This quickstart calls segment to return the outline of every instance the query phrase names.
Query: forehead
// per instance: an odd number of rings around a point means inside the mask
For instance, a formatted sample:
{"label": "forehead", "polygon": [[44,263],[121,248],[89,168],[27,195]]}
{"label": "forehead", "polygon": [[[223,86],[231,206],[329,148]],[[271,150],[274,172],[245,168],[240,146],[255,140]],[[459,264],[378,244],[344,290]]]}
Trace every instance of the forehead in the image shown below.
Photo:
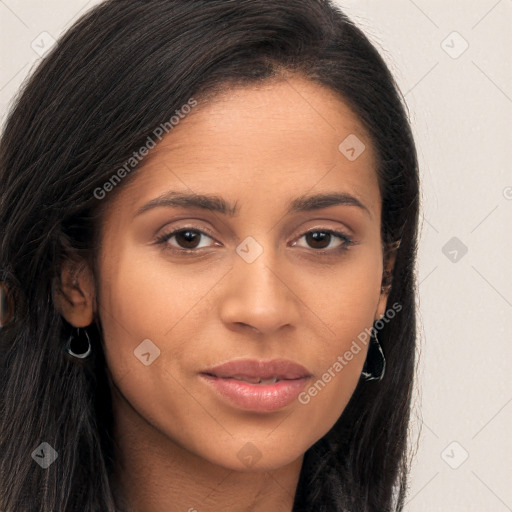
{"label": "forehead", "polygon": [[296,77],[257,85],[228,88],[205,103],[198,97],[198,105],[172,128],[141,163],[134,176],[116,200],[132,209],[168,189],[199,193],[216,193],[241,202],[258,199],[261,208],[263,198],[267,208],[280,204],[285,199],[311,192],[339,190],[351,193],[365,201],[376,213],[380,206],[376,169],[377,163],[373,146],[367,133],[357,117],[343,100],[328,88],[301,78]]}

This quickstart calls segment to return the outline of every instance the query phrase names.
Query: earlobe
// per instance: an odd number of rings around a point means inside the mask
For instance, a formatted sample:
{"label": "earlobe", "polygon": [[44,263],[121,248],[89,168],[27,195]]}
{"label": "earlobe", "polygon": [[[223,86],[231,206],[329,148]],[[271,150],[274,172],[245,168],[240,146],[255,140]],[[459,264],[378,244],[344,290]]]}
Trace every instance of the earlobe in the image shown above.
{"label": "earlobe", "polygon": [[84,262],[68,259],[62,264],[60,280],[55,280],[53,288],[53,297],[56,308],[65,319],[69,323],[75,327],[86,327],[94,321],[94,284],[90,270]]}
{"label": "earlobe", "polygon": [[392,271],[394,263],[394,258],[390,261],[388,261],[388,264],[384,270],[382,275],[380,295],[377,309],[375,321],[379,320],[385,315],[387,304],[388,299],[392,284]]}
{"label": "earlobe", "polygon": [[389,293],[390,292],[381,290],[381,294],[379,300],[377,309],[376,314],[376,318],[373,320],[376,321],[380,319],[385,315],[387,303]]}

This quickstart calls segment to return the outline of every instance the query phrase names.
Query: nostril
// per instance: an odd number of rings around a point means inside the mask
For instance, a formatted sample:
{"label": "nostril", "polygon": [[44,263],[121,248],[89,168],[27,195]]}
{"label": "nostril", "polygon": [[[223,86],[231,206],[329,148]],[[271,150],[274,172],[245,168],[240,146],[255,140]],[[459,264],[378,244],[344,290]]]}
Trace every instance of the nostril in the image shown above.
{"label": "nostril", "polygon": [[256,331],[257,333],[261,334],[261,331],[256,328],[255,327],[250,325],[243,322],[237,322],[237,324],[244,326]]}

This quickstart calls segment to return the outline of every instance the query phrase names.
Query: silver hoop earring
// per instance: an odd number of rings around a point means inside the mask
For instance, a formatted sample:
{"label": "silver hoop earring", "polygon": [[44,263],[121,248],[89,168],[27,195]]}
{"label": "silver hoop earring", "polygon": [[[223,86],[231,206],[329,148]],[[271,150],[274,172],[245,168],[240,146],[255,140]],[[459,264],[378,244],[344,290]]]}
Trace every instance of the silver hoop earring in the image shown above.
{"label": "silver hoop earring", "polygon": [[66,345],[66,352],[75,359],[84,360],[89,358],[92,352],[92,347],[89,335],[86,329],[83,329],[84,336],[80,334],[80,328],[76,328],[76,335],[72,334],[69,338]]}
{"label": "silver hoop earring", "polygon": [[385,374],[386,362],[382,348],[378,340],[376,330],[373,326],[366,360],[363,367],[361,376],[367,381],[381,381]]}

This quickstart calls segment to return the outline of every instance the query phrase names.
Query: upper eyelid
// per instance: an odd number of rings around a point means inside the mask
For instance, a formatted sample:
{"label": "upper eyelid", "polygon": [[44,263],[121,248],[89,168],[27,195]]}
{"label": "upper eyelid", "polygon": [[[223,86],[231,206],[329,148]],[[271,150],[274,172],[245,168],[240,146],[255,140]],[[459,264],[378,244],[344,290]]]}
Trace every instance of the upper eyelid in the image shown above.
{"label": "upper eyelid", "polygon": [[[207,236],[216,242],[218,241],[215,236],[208,230],[204,228],[200,228],[189,226],[185,226],[181,227],[175,228],[161,234],[156,236],[156,240],[168,239],[165,241],[168,241],[179,233],[187,230],[194,231]],[[180,250],[186,250],[185,248]]]}

